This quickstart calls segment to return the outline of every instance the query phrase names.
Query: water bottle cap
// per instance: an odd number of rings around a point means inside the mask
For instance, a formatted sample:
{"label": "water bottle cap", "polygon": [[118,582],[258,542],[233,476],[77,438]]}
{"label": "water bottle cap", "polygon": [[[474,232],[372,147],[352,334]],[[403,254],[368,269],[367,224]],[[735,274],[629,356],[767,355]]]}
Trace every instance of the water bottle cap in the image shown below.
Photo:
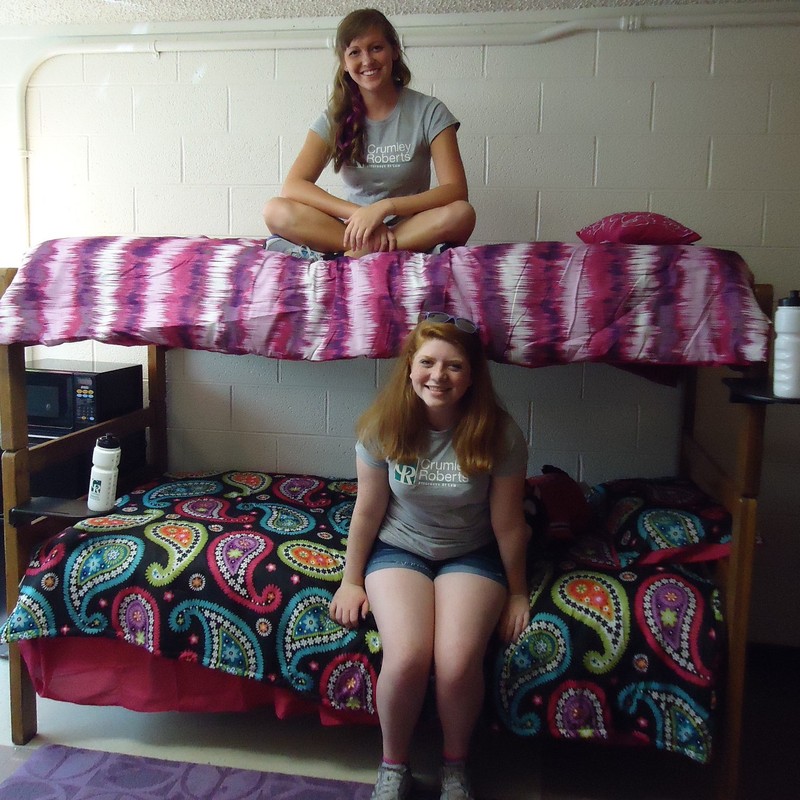
{"label": "water bottle cap", "polygon": [[800,306],[800,290],[790,290],[789,297],[781,298],[778,302],[779,307],[796,307]]}
{"label": "water bottle cap", "polygon": [[96,446],[105,449],[118,449],[120,446],[119,439],[112,434],[105,434],[97,439]]}

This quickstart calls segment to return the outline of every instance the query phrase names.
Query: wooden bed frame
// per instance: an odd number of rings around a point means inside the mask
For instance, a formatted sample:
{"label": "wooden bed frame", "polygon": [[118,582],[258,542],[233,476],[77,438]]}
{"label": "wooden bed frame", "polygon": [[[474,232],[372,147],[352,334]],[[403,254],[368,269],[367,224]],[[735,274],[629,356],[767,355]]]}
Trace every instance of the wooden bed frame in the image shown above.
{"label": "wooden bed frame", "polygon": [[[734,536],[731,557],[719,563],[719,584],[723,592],[728,632],[728,653],[724,704],[725,716],[720,735],[717,790],[719,799],[734,800],[738,793],[748,623],[765,416],[764,403],[731,403],[723,377],[766,378],[766,363],[736,373],[726,368],[687,368],[684,417],[679,471],[731,510]],[[61,529],[85,509],[84,501],[67,502],[67,511],[53,510],[43,497],[30,502],[30,476],[48,466],[90,451],[98,434],[111,430],[121,435],[140,430],[148,431],[148,474],[157,476],[167,470],[165,350],[154,346],[148,347],[149,406],[143,409],[31,448],[28,444],[26,401],[25,349],[22,345],[0,346],[0,422],[5,529],[5,548],[8,609],[15,607],[19,582],[26,568],[33,546]],[[36,694],[16,644],[9,646],[11,725],[13,743],[26,744],[37,732]],[[772,309],[772,287],[761,283],[755,287],[759,305],[770,316]],[[16,270],[0,270],[0,295],[8,285]],[[29,506],[27,514],[12,510]]]}

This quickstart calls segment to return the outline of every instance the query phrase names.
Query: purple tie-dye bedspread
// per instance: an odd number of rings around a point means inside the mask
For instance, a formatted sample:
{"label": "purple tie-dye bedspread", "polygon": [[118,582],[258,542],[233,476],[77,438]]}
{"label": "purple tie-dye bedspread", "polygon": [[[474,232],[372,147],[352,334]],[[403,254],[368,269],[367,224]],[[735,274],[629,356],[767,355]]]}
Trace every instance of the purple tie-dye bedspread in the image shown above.
{"label": "purple tie-dye bedspread", "polygon": [[586,361],[626,364],[746,364],[766,360],[769,324],[754,299],[750,269],[735,252],[698,246],[598,245],[546,242],[453,248],[438,256],[404,251],[310,263],[263,249],[263,240],[162,237],[59,238],[32,248],[0,303],[0,343],[55,344],[88,339],[122,345],[151,344],[285,359],[323,361],[356,357],[391,358],[423,308],[441,309],[476,321],[491,360],[530,367]]}

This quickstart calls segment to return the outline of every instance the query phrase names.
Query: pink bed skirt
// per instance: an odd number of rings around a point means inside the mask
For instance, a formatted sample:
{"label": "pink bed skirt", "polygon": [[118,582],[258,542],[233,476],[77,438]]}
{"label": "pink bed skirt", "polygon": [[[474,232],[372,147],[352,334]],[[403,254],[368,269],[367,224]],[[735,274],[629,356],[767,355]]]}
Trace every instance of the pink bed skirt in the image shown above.
{"label": "pink bed skirt", "polygon": [[286,689],[208,669],[194,663],[162,658],[127,643],[103,639],[73,639],[66,637],[55,639],[45,638],[19,642],[20,651],[26,663],[37,694],[45,698],[85,705],[120,706],[134,711],[155,712],[175,711],[206,712],[245,711],[272,706],[277,717],[283,719],[298,715],[317,714],[322,725],[378,724],[377,716],[355,711],[339,711],[324,705],[307,701]]}

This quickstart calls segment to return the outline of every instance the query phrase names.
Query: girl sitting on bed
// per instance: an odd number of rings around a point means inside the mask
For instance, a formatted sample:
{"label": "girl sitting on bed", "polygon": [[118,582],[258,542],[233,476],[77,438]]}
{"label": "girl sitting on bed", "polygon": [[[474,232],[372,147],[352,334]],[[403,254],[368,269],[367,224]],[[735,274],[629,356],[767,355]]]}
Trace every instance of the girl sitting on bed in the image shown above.
{"label": "girl sitting on bed", "polygon": [[[328,110],[313,123],[302,148],[285,179],[281,196],[268,201],[262,214],[271,235],[265,247],[314,261],[338,251],[354,257],[377,251],[409,250],[428,251],[441,243],[464,245],[475,226],[475,213],[469,202],[466,180],[456,136],[459,123],[441,101],[408,88],[411,76],[402,54],[396,30],[382,13],[370,8],[349,13],[338,26],[335,47],[339,59]],[[338,198],[315,184],[330,160],[336,173],[340,171],[347,190],[347,200]],[[432,158],[438,185],[430,189]]]}
{"label": "girl sitting on bed", "polygon": [[383,756],[372,800],[403,800],[410,795],[412,779],[408,764],[411,736],[419,718],[433,664],[437,710],[443,732],[442,800],[472,800],[465,768],[471,736],[483,703],[483,655],[495,628],[504,640],[515,641],[530,621],[525,568],[526,545],[530,534],[522,514],[527,448],[523,433],[497,402],[477,328],[472,322],[440,312],[425,312],[405,341],[396,368],[382,392],[358,422],[357,467],[358,491],[349,531],[343,580],[331,603],[330,615],[339,625],[354,627],[371,609],[381,635],[383,658],[377,689],[377,705],[383,739]]}

